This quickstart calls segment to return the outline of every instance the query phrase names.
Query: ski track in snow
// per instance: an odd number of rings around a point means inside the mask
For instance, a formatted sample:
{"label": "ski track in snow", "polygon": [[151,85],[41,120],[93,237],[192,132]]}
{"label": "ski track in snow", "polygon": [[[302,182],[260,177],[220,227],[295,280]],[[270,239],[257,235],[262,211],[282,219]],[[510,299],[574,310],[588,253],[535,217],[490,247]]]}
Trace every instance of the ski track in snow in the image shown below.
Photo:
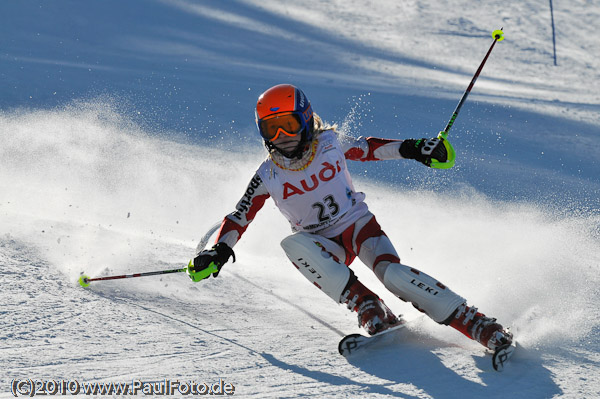
{"label": "ski track in snow", "polygon": [[[0,397],[9,398],[12,379],[76,379],[81,382],[184,381],[232,383],[238,397],[413,398],[600,398],[600,289],[600,227],[598,142],[600,99],[589,83],[598,81],[598,41],[587,30],[600,14],[600,5],[581,1],[555,6],[560,67],[549,67],[547,6],[509,1],[496,14],[462,0],[451,8],[424,0],[404,2],[312,1],[305,5],[275,1],[193,2],[188,0],[120,3],[112,0],[89,7],[69,2],[70,11],[39,1],[0,5],[0,14],[12,16],[0,29],[6,43],[0,75],[6,83],[0,103]],[[494,51],[450,135],[461,157],[454,171],[432,171],[406,161],[351,165],[357,190],[366,191],[368,203],[405,263],[434,275],[487,314],[512,327],[520,346],[504,373],[493,372],[489,353],[451,329],[436,324],[388,293],[358,260],[351,266],[362,281],[411,322],[385,344],[346,360],[336,352],[341,336],[358,331],[355,316],[310,285],[293,268],[278,245],[290,229],[269,200],[235,249],[238,261],[225,266],[219,277],[194,284],[183,274],[91,283],[87,290],[76,284],[80,273],[97,276],[179,268],[191,258],[201,234],[231,210],[264,155],[256,135],[251,108],[258,93],[276,82],[289,81],[302,85],[317,111],[348,133],[399,138],[432,133],[442,128],[490,42],[488,28],[503,24],[508,37]]]}

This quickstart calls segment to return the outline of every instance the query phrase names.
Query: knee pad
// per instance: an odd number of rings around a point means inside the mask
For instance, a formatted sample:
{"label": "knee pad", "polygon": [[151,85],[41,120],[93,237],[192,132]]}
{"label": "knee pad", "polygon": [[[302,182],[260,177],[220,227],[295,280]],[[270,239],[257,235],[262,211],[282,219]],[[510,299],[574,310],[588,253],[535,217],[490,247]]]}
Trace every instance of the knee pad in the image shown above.
{"label": "knee pad", "polygon": [[336,244],[325,238],[311,234],[301,232],[293,235],[289,236],[282,240],[281,245],[289,259],[300,272],[311,282],[339,304],[343,290],[349,282],[351,271],[346,265],[339,261],[338,254],[340,248]]}
{"label": "knee pad", "polygon": [[441,323],[445,320],[462,304],[466,302],[465,299],[458,295],[435,279],[428,275],[413,268],[408,267],[399,263],[390,263],[385,271],[383,282],[387,289],[403,300],[410,302],[418,309],[424,312],[436,322]]}

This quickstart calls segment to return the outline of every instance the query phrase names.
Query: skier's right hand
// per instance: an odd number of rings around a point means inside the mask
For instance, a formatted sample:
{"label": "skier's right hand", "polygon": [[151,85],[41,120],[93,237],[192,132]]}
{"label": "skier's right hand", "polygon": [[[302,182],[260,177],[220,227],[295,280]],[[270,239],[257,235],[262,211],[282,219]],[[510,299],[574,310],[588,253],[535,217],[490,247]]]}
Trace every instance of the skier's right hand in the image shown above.
{"label": "skier's right hand", "polygon": [[221,242],[212,247],[211,249],[200,252],[188,266],[187,272],[192,281],[197,282],[209,277],[212,273],[213,277],[217,277],[223,265],[228,261],[230,257],[233,257],[233,262],[235,262],[235,255],[231,247],[230,247],[225,243]]}

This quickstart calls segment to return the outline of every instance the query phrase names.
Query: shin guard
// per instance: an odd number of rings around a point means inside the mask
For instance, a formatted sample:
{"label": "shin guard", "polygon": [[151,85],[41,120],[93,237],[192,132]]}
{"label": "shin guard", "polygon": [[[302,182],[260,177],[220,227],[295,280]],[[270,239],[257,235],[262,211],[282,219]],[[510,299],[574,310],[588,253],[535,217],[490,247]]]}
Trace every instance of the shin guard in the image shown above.
{"label": "shin guard", "polygon": [[351,274],[350,269],[343,263],[339,261],[338,256],[330,251],[341,252],[339,255],[343,255],[343,251],[338,245],[323,237],[301,232],[293,235],[289,236],[282,240],[281,245],[289,259],[294,265],[306,278],[330,297],[336,302],[340,303],[342,293],[349,281]]}
{"label": "shin guard", "polygon": [[465,302],[465,299],[461,297],[432,277],[418,270],[406,266],[399,263],[392,263],[388,265],[384,275],[383,282],[387,289],[403,300],[412,303],[416,308],[425,313],[435,321],[440,323],[446,320],[459,306]]}

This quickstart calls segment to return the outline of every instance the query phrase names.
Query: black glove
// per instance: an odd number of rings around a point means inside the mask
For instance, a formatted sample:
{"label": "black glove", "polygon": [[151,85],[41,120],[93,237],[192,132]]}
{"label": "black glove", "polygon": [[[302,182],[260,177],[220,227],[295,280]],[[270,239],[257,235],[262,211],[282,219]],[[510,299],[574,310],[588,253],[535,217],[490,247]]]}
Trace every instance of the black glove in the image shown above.
{"label": "black glove", "polygon": [[213,277],[217,277],[223,265],[228,261],[230,257],[233,257],[233,262],[235,262],[235,255],[231,247],[229,247],[226,243],[220,242],[215,245],[209,250],[205,250],[199,253],[194,259],[193,264],[190,268],[190,272],[199,272],[209,267],[212,262],[217,266],[217,272],[212,273]]}
{"label": "black glove", "polygon": [[402,142],[399,150],[401,157],[408,159],[414,159],[430,167],[432,159],[434,159],[441,163],[448,161],[448,155],[447,150],[442,140],[437,138],[427,139],[423,138],[418,140],[414,139],[407,139]]}

